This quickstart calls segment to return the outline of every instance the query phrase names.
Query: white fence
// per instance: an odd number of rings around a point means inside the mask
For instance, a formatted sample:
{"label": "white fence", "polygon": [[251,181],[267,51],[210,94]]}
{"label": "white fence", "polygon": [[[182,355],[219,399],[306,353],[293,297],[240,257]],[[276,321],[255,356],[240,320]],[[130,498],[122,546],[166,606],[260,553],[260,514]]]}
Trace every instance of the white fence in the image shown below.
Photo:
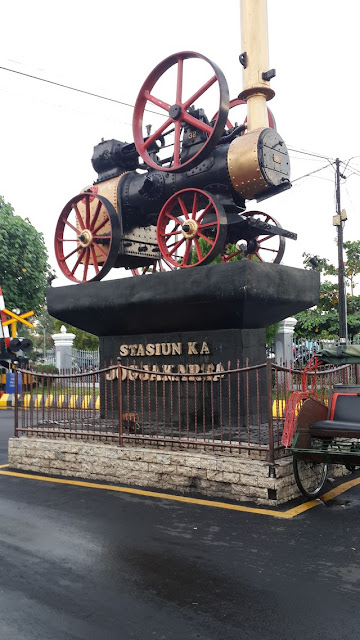
{"label": "white fence", "polygon": [[[81,350],[72,347],[72,369],[73,373],[78,373],[96,370],[99,368],[99,351],[97,350],[93,351]],[[55,348],[49,350],[47,350],[44,359],[44,364],[56,366],[56,359]]]}

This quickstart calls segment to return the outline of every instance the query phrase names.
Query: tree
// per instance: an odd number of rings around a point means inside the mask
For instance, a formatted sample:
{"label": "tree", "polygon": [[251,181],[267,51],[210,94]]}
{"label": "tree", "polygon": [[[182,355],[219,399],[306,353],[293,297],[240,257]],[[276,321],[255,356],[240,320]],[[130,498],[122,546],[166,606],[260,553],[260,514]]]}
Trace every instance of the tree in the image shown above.
{"label": "tree", "polygon": [[39,232],[33,227],[28,219],[15,215],[13,207],[0,196],[0,285],[3,291],[6,307],[10,309],[19,308],[22,313],[33,309],[35,314],[39,313],[44,306],[46,290],[48,283],[48,278],[52,275],[48,261],[48,256],[44,241],[43,234]]}
{"label": "tree", "polygon": [[360,241],[348,241],[343,244],[347,257],[346,263],[344,264],[345,272],[345,277],[348,279],[350,284],[351,296],[353,296],[354,292],[354,279],[356,275],[360,272]]}
{"label": "tree", "polygon": [[[338,307],[339,301],[338,284],[325,279],[321,283],[320,298],[316,307],[296,314],[297,323],[295,330],[296,335],[309,339],[336,338],[339,334],[339,322]],[[360,332],[360,296],[354,296],[355,277],[360,271],[360,241],[344,242],[344,248],[346,253],[345,272],[346,284],[351,286],[351,294],[347,294],[347,320],[348,334],[351,338]],[[325,259],[314,255],[311,268],[309,263],[310,255],[304,252],[303,256],[305,269],[314,268],[324,276],[336,276],[338,272],[337,268]]]}

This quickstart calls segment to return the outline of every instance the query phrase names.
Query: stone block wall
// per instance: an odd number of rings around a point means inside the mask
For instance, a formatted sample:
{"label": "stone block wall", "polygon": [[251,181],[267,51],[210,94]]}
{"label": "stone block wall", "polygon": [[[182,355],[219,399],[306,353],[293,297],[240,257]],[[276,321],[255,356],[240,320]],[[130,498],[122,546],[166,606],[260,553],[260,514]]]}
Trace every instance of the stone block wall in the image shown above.
{"label": "stone block wall", "polygon": [[250,458],[249,454],[209,453],[193,450],[176,450],[127,446],[121,447],[115,445],[90,441],[80,441],[34,437],[23,437],[9,439],[9,464],[11,468],[45,474],[86,479],[97,482],[110,482],[150,488],[160,491],[168,490],[194,495],[199,495],[274,506],[284,503],[299,495],[293,476],[291,457],[285,457],[276,461],[274,465],[258,458]]}

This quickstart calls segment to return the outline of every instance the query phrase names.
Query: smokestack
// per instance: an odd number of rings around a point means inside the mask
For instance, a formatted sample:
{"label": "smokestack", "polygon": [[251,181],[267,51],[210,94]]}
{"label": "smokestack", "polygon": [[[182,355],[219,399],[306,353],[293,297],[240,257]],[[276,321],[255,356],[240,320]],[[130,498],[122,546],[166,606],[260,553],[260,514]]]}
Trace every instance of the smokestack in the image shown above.
{"label": "smokestack", "polygon": [[247,101],[247,126],[248,132],[269,126],[266,101],[274,97],[275,93],[270,86],[270,79],[275,76],[275,69],[269,70],[268,39],[267,8],[267,0],[240,0],[241,30],[241,37],[242,53],[240,57],[240,61],[243,67],[243,89],[239,95],[239,98]]}

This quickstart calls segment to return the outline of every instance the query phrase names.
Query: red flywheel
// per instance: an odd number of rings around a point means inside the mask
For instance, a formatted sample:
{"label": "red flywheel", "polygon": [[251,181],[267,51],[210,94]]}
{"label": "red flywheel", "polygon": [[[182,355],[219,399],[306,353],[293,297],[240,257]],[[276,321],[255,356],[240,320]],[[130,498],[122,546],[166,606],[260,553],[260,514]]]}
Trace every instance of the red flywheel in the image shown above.
{"label": "red flywheel", "polygon": [[[227,82],[221,70],[211,61],[203,55],[193,52],[180,52],[170,56],[157,65],[145,81],[136,100],[133,117],[133,135],[136,148],[146,165],[161,171],[176,171],[187,170],[195,166],[208,155],[221,138],[226,123],[229,105],[229,96]],[[197,102],[201,98],[200,107],[217,108],[217,114],[211,124],[199,109]],[[146,133],[144,117],[150,118],[148,112],[152,112],[151,119],[158,119],[154,132]],[[192,65],[186,74],[184,60],[191,59]],[[166,150],[165,158],[161,158],[157,153],[162,147]],[[168,87],[174,84],[174,91],[168,94]],[[185,127],[189,128],[188,139],[184,133]],[[199,70],[194,68],[194,62],[199,65]]]}

